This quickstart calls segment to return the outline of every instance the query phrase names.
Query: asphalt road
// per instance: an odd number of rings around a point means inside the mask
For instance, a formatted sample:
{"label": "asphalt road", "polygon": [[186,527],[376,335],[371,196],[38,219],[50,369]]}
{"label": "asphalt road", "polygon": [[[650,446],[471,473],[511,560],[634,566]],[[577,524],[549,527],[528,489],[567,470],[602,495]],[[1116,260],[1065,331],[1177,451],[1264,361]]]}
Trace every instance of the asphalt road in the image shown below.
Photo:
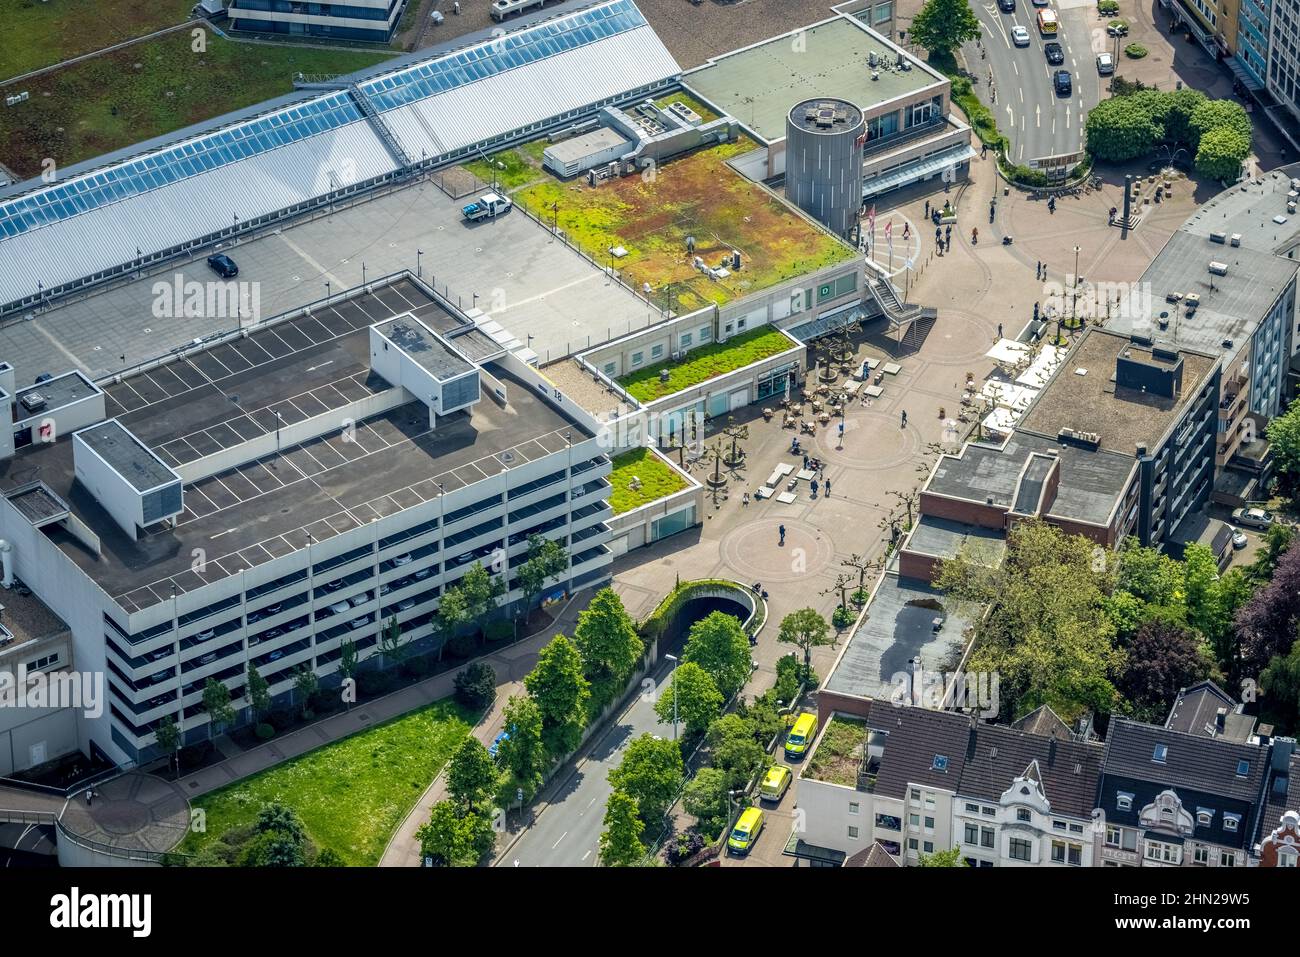
{"label": "asphalt road", "polygon": [[[1028,0],[1017,0],[1015,12],[1002,13],[994,0],[977,0],[971,5],[982,25],[982,47],[988,54],[981,59],[981,49],[970,43],[963,49],[971,72],[977,76],[976,93],[996,114],[1000,130],[1011,140],[1010,158],[1022,165],[1033,159],[1075,152],[1083,148],[1083,124],[1088,110],[1098,103],[1109,80],[1097,74],[1096,53],[1114,48],[1106,45],[1104,23],[1091,17],[1094,7],[1069,9],[1070,3],[1054,6],[1061,22],[1057,37],[1043,37],[1037,27],[1037,12],[1044,7],[1034,5]],[[1059,68],[1070,71],[1074,89],[1069,97],[1057,96],[1052,77]],[[1061,65],[1047,64],[1043,44],[1054,40],[1062,45],[1065,58]],[[1025,26],[1031,39],[1028,46],[1016,48],[1010,36],[1014,25]],[[988,84],[991,69],[996,101]]]}
{"label": "asphalt road", "polygon": [[[671,740],[673,732],[672,723],[660,724],[654,711],[654,702],[647,695],[640,695],[616,721],[589,748],[589,753],[562,787],[560,792],[541,812],[516,845],[504,857],[497,866],[596,867],[606,802],[613,789],[607,780],[608,772],[621,762],[626,745],[645,731]],[[672,662],[662,661],[653,676],[656,687],[664,687]],[[646,834],[642,839],[649,841],[658,836]]]}

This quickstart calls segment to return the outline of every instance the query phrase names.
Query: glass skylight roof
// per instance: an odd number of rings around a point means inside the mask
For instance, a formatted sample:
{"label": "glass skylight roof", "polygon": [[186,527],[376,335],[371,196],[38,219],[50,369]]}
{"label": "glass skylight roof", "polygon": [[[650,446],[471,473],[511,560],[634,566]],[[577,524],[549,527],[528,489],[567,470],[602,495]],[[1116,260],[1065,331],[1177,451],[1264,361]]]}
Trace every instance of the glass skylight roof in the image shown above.
{"label": "glass skylight roof", "polygon": [[[208,171],[362,120],[363,116],[347,91],[340,91],[155,152],[0,204],[0,241]],[[365,82],[360,86],[377,110],[381,112],[456,88],[647,24],[632,0],[618,1],[539,25]]]}
{"label": "glass skylight roof", "polygon": [[362,115],[346,92],[339,92],[141,157],[127,163],[66,182],[0,205],[0,231],[5,239],[108,204],[238,160],[245,159],[360,120]]}
{"label": "glass skylight roof", "polygon": [[632,0],[618,0],[613,3],[549,22],[394,73],[378,77],[360,85],[379,112],[432,96],[647,24]]}

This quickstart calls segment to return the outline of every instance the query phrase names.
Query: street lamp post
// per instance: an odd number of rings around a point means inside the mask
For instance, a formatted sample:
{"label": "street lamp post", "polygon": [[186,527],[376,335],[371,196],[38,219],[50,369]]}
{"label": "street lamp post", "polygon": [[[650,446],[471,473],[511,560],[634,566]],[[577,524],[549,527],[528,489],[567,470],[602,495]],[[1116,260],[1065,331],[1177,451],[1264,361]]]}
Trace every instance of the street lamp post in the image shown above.
{"label": "street lamp post", "polygon": [[1078,262],[1080,250],[1080,246],[1075,245],[1074,250],[1074,269],[1071,280],[1072,286],[1072,331],[1078,321],[1077,310],[1077,296],[1079,280],[1078,275]]}
{"label": "street lamp post", "polygon": [[422,278],[422,274],[421,259],[423,253],[422,250],[417,248],[417,279]]}
{"label": "street lamp post", "polygon": [[677,697],[676,674],[679,659],[675,656],[670,654],[666,654],[665,658],[673,663],[672,674],[671,678],[673,690],[673,723],[674,733],[673,737],[674,741],[678,741],[678,708]]}

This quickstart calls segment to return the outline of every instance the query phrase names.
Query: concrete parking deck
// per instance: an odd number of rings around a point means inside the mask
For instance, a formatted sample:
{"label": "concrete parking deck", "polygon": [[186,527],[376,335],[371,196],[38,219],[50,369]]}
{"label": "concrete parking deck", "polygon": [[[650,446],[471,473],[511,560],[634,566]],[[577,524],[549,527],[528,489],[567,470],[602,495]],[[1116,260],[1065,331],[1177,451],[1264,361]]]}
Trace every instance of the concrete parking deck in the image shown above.
{"label": "concrete parking deck", "polygon": [[139,279],[80,300],[50,307],[28,322],[17,320],[0,329],[0,356],[14,364],[20,384],[41,373],[76,368],[97,379],[205,337],[268,318],[324,298],[356,286],[379,277],[402,270],[417,271],[467,309],[475,305],[524,340],[531,334],[535,351],[553,359],[647,324],[648,306],[518,210],[492,220],[468,223],[459,212],[462,204],[452,200],[430,181],[421,180],[404,188],[221,248],[239,264],[246,313],[256,301],[259,315],[235,316],[233,306],[218,315],[185,315],[184,303],[171,303],[177,283],[209,283],[218,279],[203,261],[211,248]]}

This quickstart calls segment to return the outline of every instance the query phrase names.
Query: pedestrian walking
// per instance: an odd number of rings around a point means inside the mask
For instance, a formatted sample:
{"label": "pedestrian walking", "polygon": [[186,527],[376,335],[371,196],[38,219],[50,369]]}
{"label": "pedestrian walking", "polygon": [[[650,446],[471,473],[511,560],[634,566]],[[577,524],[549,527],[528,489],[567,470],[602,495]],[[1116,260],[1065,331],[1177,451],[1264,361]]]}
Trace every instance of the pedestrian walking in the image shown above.
{"label": "pedestrian walking", "polygon": [[829,497],[831,493],[831,481],[828,477],[825,481],[825,493],[826,497]]}
{"label": "pedestrian walking", "polygon": [[998,322],[997,331],[997,335],[999,339],[1003,338],[1003,324]]}
{"label": "pedestrian walking", "polygon": [[779,545],[782,546],[784,545],[786,534],[786,528],[782,523],[779,527]]}
{"label": "pedestrian walking", "polygon": [[810,484],[811,493],[814,498],[816,497],[818,492],[819,484],[816,479],[813,479]]}
{"label": "pedestrian walking", "polygon": [[981,159],[985,159],[987,154],[987,145],[982,143],[981,150]]}
{"label": "pedestrian walking", "polygon": [[905,240],[910,238],[910,223],[904,223],[903,237]]}
{"label": "pedestrian walking", "polygon": [[747,490],[743,495],[742,502],[742,507],[747,507],[750,502],[750,496]]}
{"label": "pedestrian walking", "polygon": [[928,200],[926,200],[924,210],[924,218],[929,218],[930,214],[930,204]]}
{"label": "pedestrian walking", "polygon": [[93,800],[94,794],[93,788],[87,788],[85,793],[87,806],[91,806]]}
{"label": "pedestrian walking", "polygon": [[803,456],[803,469],[807,470],[809,466],[809,457],[806,453]]}
{"label": "pedestrian walking", "polygon": [[1042,269],[1042,262],[1037,260],[1036,265],[1036,279],[1041,279]]}
{"label": "pedestrian walking", "polygon": [[950,239],[952,228],[951,224],[945,225],[945,239]]}
{"label": "pedestrian walking", "polygon": [[901,427],[906,427],[907,423],[907,413],[904,409],[901,413]]}

